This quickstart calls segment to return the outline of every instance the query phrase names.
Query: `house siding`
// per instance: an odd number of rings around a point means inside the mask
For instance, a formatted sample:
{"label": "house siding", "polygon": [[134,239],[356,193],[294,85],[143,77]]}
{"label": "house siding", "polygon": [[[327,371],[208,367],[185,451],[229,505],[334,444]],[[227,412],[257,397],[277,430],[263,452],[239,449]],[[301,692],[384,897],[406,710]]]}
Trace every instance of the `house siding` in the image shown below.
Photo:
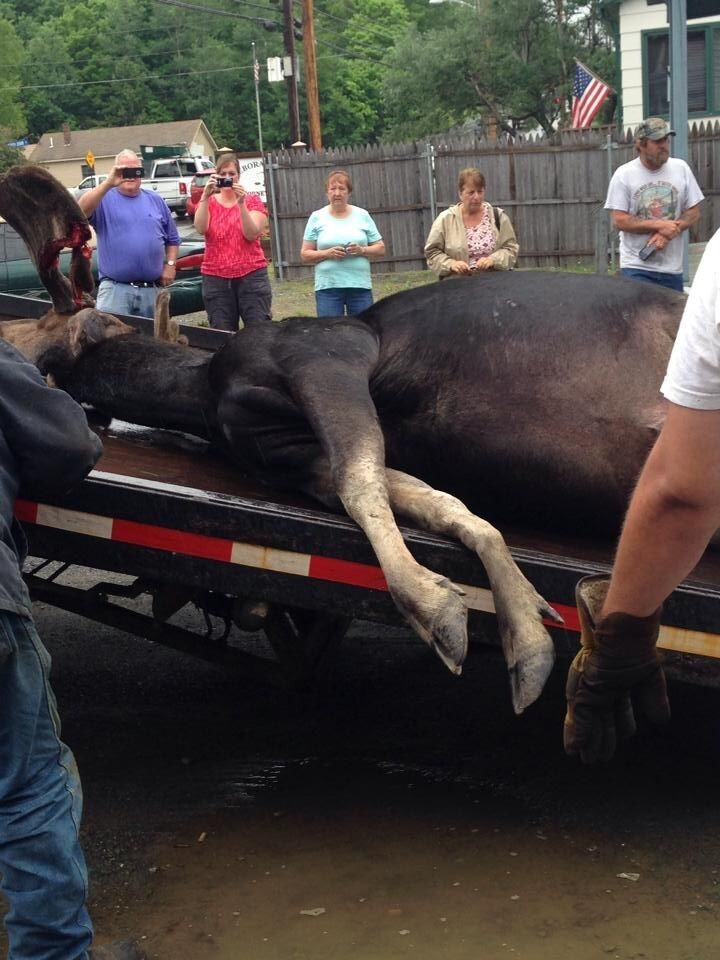
{"label": "house siding", "polygon": [[[646,0],[627,0],[620,5],[620,52],[622,83],[622,126],[635,128],[644,118],[642,36],[645,31],[666,29],[668,24],[665,4],[648,5]],[[715,16],[690,21],[691,25],[718,22],[719,18]],[[719,120],[720,115],[709,115],[702,120],[712,121]]]}

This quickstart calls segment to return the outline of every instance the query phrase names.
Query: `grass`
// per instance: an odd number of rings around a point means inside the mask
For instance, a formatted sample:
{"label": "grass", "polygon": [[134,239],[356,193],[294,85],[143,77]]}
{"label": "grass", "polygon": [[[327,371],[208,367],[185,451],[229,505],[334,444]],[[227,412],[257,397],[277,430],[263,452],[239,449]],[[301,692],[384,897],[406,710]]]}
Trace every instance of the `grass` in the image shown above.
{"label": "grass", "polygon": [[[270,273],[272,292],[272,305],[273,317],[277,320],[293,316],[306,316],[315,317],[316,313],[313,278],[280,281],[273,276],[271,268]],[[373,291],[375,300],[397,292],[435,281],[435,275],[428,271],[417,271],[401,273],[373,275]],[[177,318],[183,323],[200,326],[208,326],[207,317],[204,311],[185,315]]]}
{"label": "grass", "polygon": [[[277,319],[292,316],[316,316],[313,278],[281,281],[271,277],[273,296],[273,316]],[[435,280],[435,275],[428,271],[416,271],[412,272],[373,275],[373,289],[374,299],[377,300],[396,292],[413,288]]]}

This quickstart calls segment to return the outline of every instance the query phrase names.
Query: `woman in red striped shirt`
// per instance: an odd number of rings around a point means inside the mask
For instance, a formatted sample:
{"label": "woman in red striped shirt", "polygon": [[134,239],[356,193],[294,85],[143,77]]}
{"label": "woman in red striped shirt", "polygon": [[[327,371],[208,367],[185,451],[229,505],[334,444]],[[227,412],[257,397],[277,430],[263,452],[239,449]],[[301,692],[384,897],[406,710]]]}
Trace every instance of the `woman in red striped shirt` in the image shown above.
{"label": "woman in red striped shirt", "polygon": [[222,157],[216,173],[209,178],[197,207],[194,220],[195,229],[205,237],[206,245],[202,268],[203,280],[203,297],[211,328],[237,332],[241,321],[245,327],[271,320],[271,291],[266,258],[259,240],[268,223],[267,210],[257,194],[248,193],[240,183],[239,161],[233,153]]}

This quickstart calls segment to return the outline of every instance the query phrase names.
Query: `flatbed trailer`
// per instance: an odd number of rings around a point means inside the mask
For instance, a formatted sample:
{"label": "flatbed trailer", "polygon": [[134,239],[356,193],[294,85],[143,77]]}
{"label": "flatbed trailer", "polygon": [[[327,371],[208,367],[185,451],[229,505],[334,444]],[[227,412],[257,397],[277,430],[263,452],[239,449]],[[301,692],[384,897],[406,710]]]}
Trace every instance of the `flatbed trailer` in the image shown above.
{"label": "flatbed trailer", "polygon": [[[247,477],[201,440],[169,432],[114,422],[102,435],[105,450],[95,470],[70,494],[40,503],[19,499],[15,508],[28,536],[32,556],[25,575],[33,597],[178,649],[274,682],[300,687],[313,684],[322,674],[333,650],[355,618],[393,625],[402,624],[372,550],[362,531],[350,519],[327,512],[306,498],[264,487]],[[720,552],[709,549],[691,578],[675,591],[665,605],[659,645],[665,649],[668,672],[694,682],[720,686]],[[582,575],[608,571],[614,544],[573,540],[502,528],[517,563],[536,588],[565,618],[565,629],[549,626],[560,655],[569,655],[578,643],[578,623],[573,586]],[[491,592],[481,562],[457,542],[403,526],[403,534],[413,555],[422,565],[447,576],[465,589],[471,640],[498,646]],[[232,628],[263,630],[274,656],[253,656],[233,642]],[[0,315],[33,317],[48,306],[25,298],[0,296]],[[201,328],[182,326],[192,345],[214,350],[227,335]],[[206,629],[198,632],[171,621],[188,602],[205,613]],[[82,589],[62,581],[72,565],[97,570],[98,582]],[[146,594],[145,613],[123,601]],[[123,318],[149,333],[152,322],[136,318]],[[125,575],[125,585],[107,579],[107,572]]]}

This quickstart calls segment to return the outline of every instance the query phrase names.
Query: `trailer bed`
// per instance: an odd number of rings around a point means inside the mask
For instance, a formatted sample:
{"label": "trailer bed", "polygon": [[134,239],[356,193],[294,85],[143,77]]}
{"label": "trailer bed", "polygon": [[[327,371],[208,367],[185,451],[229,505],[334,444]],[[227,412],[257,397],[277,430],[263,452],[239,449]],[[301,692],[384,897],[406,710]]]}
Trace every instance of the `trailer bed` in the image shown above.
{"label": "trailer bed", "polygon": [[[68,496],[47,505],[18,501],[18,515],[25,524],[34,557],[127,574],[137,579],[131,596],[147,590],[155,600],[151,621],[137,622],[114,602],[107,584],[80,597],[34,571],[28,575],[34,597],[113,623],[170,645],[214,659],[233,652],[200,642],[198,649],[167,620],[176,608],[167,598],[177,596],[229,621],[243,604],[263,604],[273,611],[270,624],[279,661],[272,669],[289,683],[305,682],[314,673],[333,638],[338,639],[355,617],[394,625],[401,622],[369,543],[352,520],[325,511],[307,498],[266,487],[246,477],[207,444],[190,437],[115,422],[103,435],[104,455],[87,480]],[[666,603],[660,643],[667,651],[671,671],[698,682],[715,684],[720,677],[720,555],[709,550],[692,577]],[[579,576],[609,570],[614,545],[503,529],[516,560],[531,581],[565,618],[565,629],[550,628],[560,654],[570,654],[577,643],[578,622],[573,589]],[[404,536],[417,560],[462,585],[467,595],[471,639],[493,644],[498,642],[492,623],[493,601],[481,563],[462,546],[442,537],[403,527]]]}

